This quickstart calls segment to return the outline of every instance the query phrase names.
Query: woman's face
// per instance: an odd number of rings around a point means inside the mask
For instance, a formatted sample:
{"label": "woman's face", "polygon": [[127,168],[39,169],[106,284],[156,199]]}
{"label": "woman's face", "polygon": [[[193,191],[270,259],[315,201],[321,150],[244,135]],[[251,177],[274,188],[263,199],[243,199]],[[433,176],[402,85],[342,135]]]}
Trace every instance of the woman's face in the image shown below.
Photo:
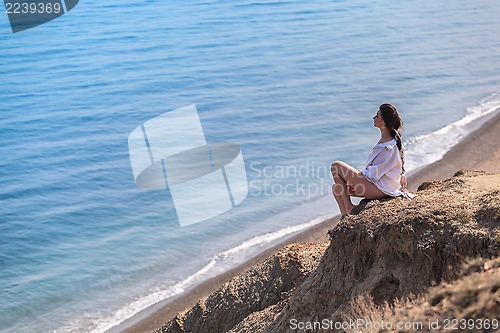
{"label": "woman's face", "polygon": [[382,118],[380,112],[381,114],[380,110],[378,110],[376,115],[373,118],[374,122],[374,126],[378,128],[382,128],[385,124]]}

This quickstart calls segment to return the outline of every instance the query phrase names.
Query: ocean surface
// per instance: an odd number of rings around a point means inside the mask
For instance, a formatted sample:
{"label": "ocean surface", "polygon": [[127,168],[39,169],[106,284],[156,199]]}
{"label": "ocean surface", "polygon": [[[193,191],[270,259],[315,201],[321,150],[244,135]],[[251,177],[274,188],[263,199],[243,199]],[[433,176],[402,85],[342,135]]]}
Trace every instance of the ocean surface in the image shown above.
{"label": "ocean surface", "polygon": [[[406,169],[411,171],[438,159],[479,122],[494,114],[500,106],[500,7],[497,1],[348,1],[209,1],[110,0],[81,2],[69,13],[53,21],[16,34],[12,33],[2,4],[0,18],[0,332],[104,332],[142,310],[234,266],[276,242],[338,213],[330,193],[332,180],[328,170],[331,162],[339,159],[361,169],[380,134],[371,121],[381,103],[394,103],[404,120],[403,137],[407,152]],[[147,190],[136,187],[129,158],[128,135],[140,124],[169,111],[196,103],[207,142],[230,142],[240,146],[245,165],[249,191],[245,200],[231,211],[197,224],[181,228],[169,190]]]}

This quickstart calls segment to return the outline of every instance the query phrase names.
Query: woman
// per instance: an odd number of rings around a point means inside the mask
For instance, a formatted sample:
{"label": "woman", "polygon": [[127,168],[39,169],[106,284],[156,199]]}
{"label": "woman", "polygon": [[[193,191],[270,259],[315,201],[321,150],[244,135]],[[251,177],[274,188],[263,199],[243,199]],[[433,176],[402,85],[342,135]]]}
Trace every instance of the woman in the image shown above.
{"label": "woman", "polygon": [[341,161],[335,161],[331,166],[331,170],[335,183],[332,188],[333,195],[339,206],[342,216],[350,214],[354,206],[350,200],[350,196],[363,197],[370,199],[379,199],[388,196],[396,196],[403,195],[404,199],[412,198],[414,195],[408,192],[406,188],[406,178],[404,175],[404,155],[401,136],[399,130],[403,123],[395,107],[390,104],[382,104],[376,114],[373,118],[375,127],[379,128],[382,137],[372,150],[369,156],[365,169],[361,170],[357,170],[351,166]]}

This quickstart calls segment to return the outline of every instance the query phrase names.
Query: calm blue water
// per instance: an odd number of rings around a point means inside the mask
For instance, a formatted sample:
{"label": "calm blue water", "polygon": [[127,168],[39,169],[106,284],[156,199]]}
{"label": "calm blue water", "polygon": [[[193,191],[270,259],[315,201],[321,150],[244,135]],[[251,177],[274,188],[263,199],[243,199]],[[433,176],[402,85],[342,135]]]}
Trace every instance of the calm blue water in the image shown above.
{"label": "calm blue water", "polygon": [[[371,120],[381,102],[391,102],[398,107],[406,125],[403,133],[408,149],[407,170],[436,160],[468,131],[471,120],[493,112],[500,106],[500,37],[500,8],[495,0],[464,3],[425,1],[372,2],[350,1],[266,1],[257,3],[237,1],[146,1],[110,0],[103,2],[82,1],[68,15],[33,29],[12,35],[3,7],[0,19],[0,332],[103,332],[146,307],[231,267],[279,238],[318,222],[318,217],[337,213],[328,193],[331,182],[327,167],[338,158],[361,168],[379,135]],[[135,187],[126,143],[129,133],[142,123],[165,112],[196,103],[208,142],[227,141],[241,145],[251,193],[239,207],[201,224],[180,228],[171,199],[167,191],[146,191]]]}

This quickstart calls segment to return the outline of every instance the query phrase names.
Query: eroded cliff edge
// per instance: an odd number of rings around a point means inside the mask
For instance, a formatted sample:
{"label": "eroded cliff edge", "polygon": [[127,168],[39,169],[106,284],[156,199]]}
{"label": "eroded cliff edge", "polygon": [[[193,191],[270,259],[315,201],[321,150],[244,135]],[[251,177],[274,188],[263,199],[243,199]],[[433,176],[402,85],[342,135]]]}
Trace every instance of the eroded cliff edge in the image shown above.
{"label": "eroded cliff edge", "polygon": [[[419,188],[418,197],[410,201],[403,201],[399,198],[385,200],[363,201],[356,214],[345,218],[329,232],[330,244],[296,244],[289,246],[243,274],[234,278],[194,307],[179,314],[156,332],[292,332],[292,323],[321,322],[325,319],[342,323],[350,318],[367,317],[384,319],[384,313],[399,314],[397,318],[418,317],[410,309],[422,309],[421,319],[437,318],[441,313],[452,312],[456,316],[479,319],[500,315],[500,261],[496,259],[500,253],[500,175],[461,170],[448,180],[423,183]],[[323,331],[318,329],[304,331]]]}

